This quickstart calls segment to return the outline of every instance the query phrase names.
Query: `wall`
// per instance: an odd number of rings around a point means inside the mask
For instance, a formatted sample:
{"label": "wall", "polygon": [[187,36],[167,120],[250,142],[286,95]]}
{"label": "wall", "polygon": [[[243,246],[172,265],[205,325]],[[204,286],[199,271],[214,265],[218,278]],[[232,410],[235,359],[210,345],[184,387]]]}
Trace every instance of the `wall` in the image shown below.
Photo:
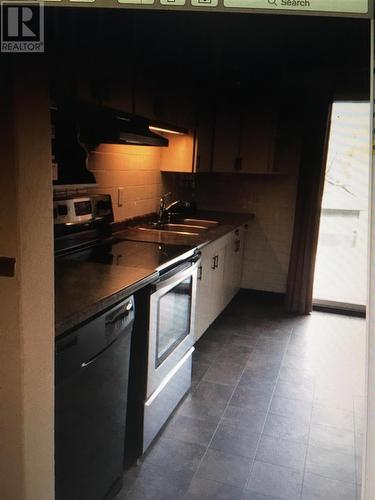
{"label": "wall", "polygon": [[295,203],[298,178],[296,174],[284,175],[263,175],[211,174],[198,176],[196,189],[196,196],[198,207],[202,209],[250,213],[254,213],[255,217],[249,226],[246,245],[242,285],[245,288],[276,292],[285,292],[293,230]]}
{"label": "wall", "polygon": [[54,330],[52,182],[50,163],[50,132],[47,81],[37,59],[28,58],[29,67],[21,55],[17,60],[19,66],[14,81],[5,82],[5,78],[10,79],[10,68],[3,68],[0,84],[0,127],[2,132],[0,136],[1,165],[0,176],[0,255],[16,258],[16,272],[14,277],[0,277],[0,381],[0,499],[5,500],[54,500],[54,435],[53,431],[54,413],[54,376],[53,372],[54,356]]}
{"label": "wall", "polygon": [[[118,145],[100,145],[89,157],[88,167],[95,175],[98,187],[90,189],[91,192],[98,192],[111,194],[113,203],[115,220],[117,221],[157,211],[159,204],[161,189],[161,176],[160,172],[161,148]],[[123,187],[123,206],[118,206],[118,187]]]}

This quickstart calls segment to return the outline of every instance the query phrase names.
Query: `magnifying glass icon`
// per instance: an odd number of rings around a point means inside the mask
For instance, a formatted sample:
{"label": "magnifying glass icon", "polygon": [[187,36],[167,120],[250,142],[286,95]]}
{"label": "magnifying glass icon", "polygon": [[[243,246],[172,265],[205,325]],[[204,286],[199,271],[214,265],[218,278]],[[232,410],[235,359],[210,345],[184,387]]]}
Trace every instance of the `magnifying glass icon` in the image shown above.
{"label": "magnifying glass icon", "polygon": [[268,0],[268,3],[271,5],[273,5],[277,7],[277,0]]}

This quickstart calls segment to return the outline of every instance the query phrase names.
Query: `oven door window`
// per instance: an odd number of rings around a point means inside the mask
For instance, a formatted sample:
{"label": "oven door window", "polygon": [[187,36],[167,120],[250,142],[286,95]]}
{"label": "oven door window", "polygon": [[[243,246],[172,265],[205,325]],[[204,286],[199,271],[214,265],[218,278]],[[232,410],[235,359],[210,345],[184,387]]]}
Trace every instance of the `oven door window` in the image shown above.
{"label": "oven door window", "polygon": [[190,333],[191,310],[193,278],[190,276],[182,281],[158,299],[157,336],[156,363],[157,368],[169,355]]}

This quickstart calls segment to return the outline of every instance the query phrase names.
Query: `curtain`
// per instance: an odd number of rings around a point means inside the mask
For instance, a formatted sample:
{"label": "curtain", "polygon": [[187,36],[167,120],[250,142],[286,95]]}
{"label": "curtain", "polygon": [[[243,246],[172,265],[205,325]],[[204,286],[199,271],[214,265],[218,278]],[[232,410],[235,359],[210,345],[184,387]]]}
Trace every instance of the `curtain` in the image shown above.
{"label": "curtain", "polygon": [[291,254],[287,281],[286,308],[288,312],[304,315],[309,314],[312,310],[314,274],[318,242],[321,208],[325,175],[326,159],[328,144],[331,104],[330,97],[322,92],[318,92],[305,103],[303,112],[304,118],[302,122],[302,143],[300,160],[299,177]]}

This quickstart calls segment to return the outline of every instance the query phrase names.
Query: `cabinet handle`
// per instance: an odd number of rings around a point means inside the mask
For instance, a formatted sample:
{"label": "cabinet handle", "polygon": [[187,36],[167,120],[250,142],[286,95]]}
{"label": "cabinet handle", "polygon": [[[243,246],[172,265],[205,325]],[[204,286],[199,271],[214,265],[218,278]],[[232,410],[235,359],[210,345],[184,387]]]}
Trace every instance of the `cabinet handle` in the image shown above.
{"label": "cabinet handle", "polygon": [[235,160],[234,164],[234,168],[237,172],[238,171],[242,170],[242,159],[241,157],[237,157]]}
{"label": "cabinet handle", "polygon": [[125,307],[125,310],[113,318],[105,321],[105,325],[112,325],[117,323],[117,322],[127,318],[132,310],[133,310],[133,304],[132,302],[128,302]]}
{"label": "cabinet handle", "polygon": [[198,273],[197,278],[198,280],[202,280],[202,272],[203,270],[201,264],[198,268]]}
{"label": "cabinet handle", "polygon": [[216,257],[215,255],[212,259],[212,265],[211,267],[214,271],[216,268]]}
{"label": "cabinet handle", "polygon": [[219,266],[219,256],[218,255],[215,257],[216,261],[215,268],[218,268]]}

